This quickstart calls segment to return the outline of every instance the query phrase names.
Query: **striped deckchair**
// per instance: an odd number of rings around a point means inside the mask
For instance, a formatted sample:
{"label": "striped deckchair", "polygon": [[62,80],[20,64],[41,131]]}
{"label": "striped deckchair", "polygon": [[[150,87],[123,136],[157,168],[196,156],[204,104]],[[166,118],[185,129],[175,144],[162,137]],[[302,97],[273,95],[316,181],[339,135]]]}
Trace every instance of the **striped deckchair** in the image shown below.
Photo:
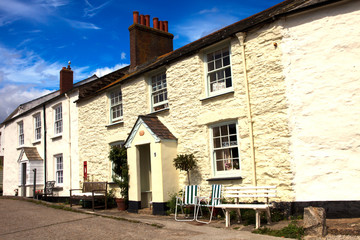
{"label": "striped deckchair", "polygon": [[[216,208],[217,205],[221,204],[221,197],[222,191],[221,193],[222,187],[222,185],[218,185],[214,184],[213,186],[212,184],[212,190],[210,198],[208,197],[201,197],[201,196],[196,199],[198,199],[197,206],[197,210],[195,220],[198,222],[209,224],[211,221],[213,216],[214,208]],[[209,209],[210,213],[210,217],[209,221],[201,221],[198,219],[199,211],[200,209],[201,211],[201,207],[206,207]]]}
{"label": "striped deckchair", "polygon": [[[184,186],[183,192],[181,197],[177,196],[176,199],[175,216],[175,220],[178,221],[191,221],[195,220],[196,209],[198,192],[200,191],[200,186],[196,185],[191,185],[187,186]],[[194,207],[194,214],[193,218],[190,218],[178,219],[178,215],[177,214],[178,210],[177,207],[180,206],[182,214],[184,213],[183,208],[183,207],[192,206]]]}

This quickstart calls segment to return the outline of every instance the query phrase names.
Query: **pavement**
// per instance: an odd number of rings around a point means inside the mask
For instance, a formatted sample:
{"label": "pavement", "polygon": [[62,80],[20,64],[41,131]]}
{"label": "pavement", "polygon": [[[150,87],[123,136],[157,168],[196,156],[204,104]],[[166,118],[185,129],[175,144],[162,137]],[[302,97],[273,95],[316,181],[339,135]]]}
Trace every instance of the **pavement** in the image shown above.
{"label": "pavement", "polygon": [[[103,239],[209,239],[240,239],[245,240],[286,239],[250,233],[255,228],[252,225],[246,226],[239,224],[232,224],[230,228],[225,228],[225,224],[224,220],[213,220],[210,225],[194,222],[178,222],[174,220],[174,216],[157,216],[145,214],[137,214],[120,211],[116,209],[98,210],[92,213],[91,209],[85,209],[75,205],[69,212],[62,208],[69,209],[67,205],[20,198],[12,198],[0,197],[0,240],[13,239]],[[360,226],[360,219],[342,219],[327,221],[329,229],[336,229],[340,225],[342,230],[347,226]],[[331,240],[344,239],[349,240],[360,239],[360,236],[338,235],[331,234],[321,239]],[[279,229],[288,225],[289,221],[282,221],[266,226],[273,229]]]}

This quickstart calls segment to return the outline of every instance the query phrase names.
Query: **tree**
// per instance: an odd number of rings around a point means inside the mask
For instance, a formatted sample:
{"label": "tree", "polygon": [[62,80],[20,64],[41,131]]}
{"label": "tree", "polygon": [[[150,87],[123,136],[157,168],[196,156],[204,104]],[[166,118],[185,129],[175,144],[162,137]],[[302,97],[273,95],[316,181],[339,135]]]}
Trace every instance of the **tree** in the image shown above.
{"label": "tree", "polygon": [[195,169],[197,166],[197,164],[196,159],[195,159],[193,154],[181,154],[174,158],[173,162],[176,169],[179,169],[187,172],[188,183],[190,186],[190,179],[189,175],[191,170]]}
{"label": "tree", "polygon": [[109,154],[109,158],[113,163],[113,170],[115,174],[115,175],[112,176],[114,182],[119,186],[122,197],[127,201],[128,200],[129,178],[129,168],[127,162],[127,151],[125,147],[121,147],[121,148],[113,146],[112,146]]}

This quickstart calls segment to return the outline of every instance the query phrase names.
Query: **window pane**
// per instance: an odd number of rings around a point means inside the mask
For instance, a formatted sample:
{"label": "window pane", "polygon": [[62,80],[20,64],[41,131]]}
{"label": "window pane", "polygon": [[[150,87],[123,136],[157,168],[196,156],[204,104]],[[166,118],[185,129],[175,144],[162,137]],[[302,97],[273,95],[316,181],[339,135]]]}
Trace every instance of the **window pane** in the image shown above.
{"label": "window pane", "polygon": [[223,66],[231,65],[230,64],[230,57],[228,56],[226,57],[224,57],[223,60]]}
{"label": "window pane", "polygon": [[209,62],[208,65],[208,71],[210,71],[214,70],[214,62]]}
{"label": "window pane", "polygon": [[222,137],[221,139],[222,143],[222,147],[228,147],[229,145],[229,140],[227,136],[226,137]]}
{"label": "window pane", "polygon": [[220,131],[219,127],[214,127],[213,130],[213,136],[216,137],[220,136]]}
{"label": "window pane", "polygon": [[222,64],[221,59],[219,59],[215,61],[216,70],[217,69],[222,67]]}
{"label": "window pane", "polygon": [[221,146],[220,142],[220,138],[215,138],[214,141],[214,148],[220,148]]}
{"label": "window pane", "polygon": [[223,161],[217,161],[216,163],[216,167],[217,169],[215,170],[219,171],[223,171],[224,170]]}
{"label": "window pane", "polygon": [[236,170],[240,169],[239,159],[234,159],[233,162],[233,168]]}
{"label": "window pane", "polygon": [[215,53],[215,60],[218,59],[220,59],[222,55],[221,52],[221,50],[217,51]]}
{"label": "window pane", "polygon": [[212,61],[214,59],[213,54],[214,53],[209,53],[211,54],[207,54],[207,61]]}
{"label": "window pane", "polygon": [[228,125],[229,127],[229,134],[236,134],[236,125],[234,124],[230,124]]}
{"label": "window pane", "polygon": [[227,135],[228,135],[228,125],[223,125],[225,126],[221,126],[221,134],[222,136]]}

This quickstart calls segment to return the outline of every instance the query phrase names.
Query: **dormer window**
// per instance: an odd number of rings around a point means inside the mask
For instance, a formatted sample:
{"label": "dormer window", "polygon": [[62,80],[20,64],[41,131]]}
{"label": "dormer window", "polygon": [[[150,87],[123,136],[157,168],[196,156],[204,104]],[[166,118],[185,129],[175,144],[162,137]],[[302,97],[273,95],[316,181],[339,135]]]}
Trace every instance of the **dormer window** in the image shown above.
{"label": "dormer window", "polygon": [[166,73],[164,72],[157,75],[151,77],[151,92],[152,112],[154,112],[168,108],[168,101],[167,90]]}

